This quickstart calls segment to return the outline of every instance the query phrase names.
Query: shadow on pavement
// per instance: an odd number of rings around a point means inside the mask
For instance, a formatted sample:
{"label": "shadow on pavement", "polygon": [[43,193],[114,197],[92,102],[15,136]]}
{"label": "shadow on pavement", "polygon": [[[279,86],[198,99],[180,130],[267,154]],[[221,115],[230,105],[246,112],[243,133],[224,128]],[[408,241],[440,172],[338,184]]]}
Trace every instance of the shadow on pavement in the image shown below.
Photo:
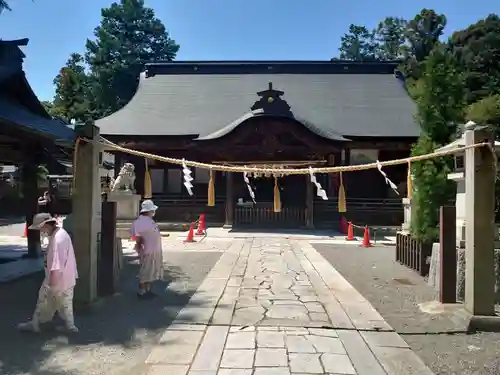
{"label": "shadow on pavement", "polygon": [[27,246],[18,244],[3,244],[1,245],[0,246],[0,263],[1,265],[2,261],[7,261],[20,259],[23,255],[27,253]]}
{"label": "shadow on pavement", "polygon": [[[138,300],[136,295],[138,263],[133,257],[126,257],[122,274],[120,292],[111,297],[103,300],[90,310],[75,313],[75,321],[81,332],[77,335],[67,336],[56,331],[52,324],[48,325],[40,335],[20,333],[15,327],[18,323],[29,319],[34,309],[39,287],[43,279],[43,273],[11,283],[0,284],[0,375],[25,374],[52,375],[85,374],[83,373],[105,374],[131,373],[124,367],[129,357],[147,356],[146,344],[153,344],[161,332],[170,325],[180,309],[188,302],[195,289],[188,281],[188,277],[184,274],[179,266],[167,264],[164,281],[156,284],[154,289],[158,296],[155,300]],[[166,288],[170,284],[176,284],[173,288]]]}

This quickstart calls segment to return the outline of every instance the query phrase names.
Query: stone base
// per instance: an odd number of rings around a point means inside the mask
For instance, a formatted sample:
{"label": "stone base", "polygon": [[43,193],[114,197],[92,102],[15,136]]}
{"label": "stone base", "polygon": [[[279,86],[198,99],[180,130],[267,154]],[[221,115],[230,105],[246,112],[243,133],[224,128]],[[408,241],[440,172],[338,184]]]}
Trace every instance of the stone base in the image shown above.
{"label": "stone base", "polygon": [[136,194],[129,194],[118,192],[109,192],[107,198],[109,202],[116,202],[117,220],[134,220],[138,217],[139,213],[140,204],[141,196]]}
{"label": "stone base", "polygon": [[457,219],[456,222],[456,244],[457,248],[464,249],[465,249],[465,236],[466,232],[465,221],[462,219]]}
{"label": "stone base", "polygon": [[483,316],[473,315],[470,319],[468,329],[469,332],[475,332],[479,331],[488,332],[500,332],[500,316]]}
{"label": "stone base", "polygon": [[[428,284],[438,290],[439,290],[440,280],[440,276],[439,272],[440,268],[440,243],[434,243],[433,246],[428,280]],[[464,301],[465,291],[465,249],[457,249],[457,285],[456,289],[457,293],[457,301]],[[495,249],[495,293],[496,295],[495,302],[500,304],[500,249]]]}

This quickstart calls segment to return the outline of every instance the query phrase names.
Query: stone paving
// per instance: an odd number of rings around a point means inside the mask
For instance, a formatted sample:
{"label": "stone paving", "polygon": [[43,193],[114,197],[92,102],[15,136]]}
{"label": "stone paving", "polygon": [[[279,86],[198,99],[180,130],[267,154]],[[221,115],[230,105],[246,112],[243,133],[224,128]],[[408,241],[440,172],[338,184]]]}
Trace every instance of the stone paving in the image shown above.
{"label": "stone paving", "polygon": [[234,239],[191,300],[181,311],[149,355],[143,375],[294,375],[317,374],[400,375],[411,374],[433,375],[432,373],[410,349],[406,343],[378,313],[307,241],[273,238]]}

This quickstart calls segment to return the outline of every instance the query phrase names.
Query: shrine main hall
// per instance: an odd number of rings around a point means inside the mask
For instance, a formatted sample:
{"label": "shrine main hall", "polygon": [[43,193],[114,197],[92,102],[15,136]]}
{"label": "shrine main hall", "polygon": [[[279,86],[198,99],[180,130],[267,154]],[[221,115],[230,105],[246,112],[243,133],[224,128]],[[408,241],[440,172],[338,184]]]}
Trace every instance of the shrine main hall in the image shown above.
{"label": "shrine main hall", "polygon": [[[184,62],[148,63],[141,74],[135,96],[121,109],[109,116],[96,121],[102,136],[124,147],[157,155],[215,164],[294,168],[352,165],[407,157],[421,130],[414,118],[416,106],[405,90],[403,75],[397,71],[397,62],[295,61],[216,61],[210,62]],[[149,159],[148,166],[151,176],[153,199],[158,206],[157,221],[187,223],[204,213],[210,225],[225,225],[229,227],[280,228],[335,228],[342,215],[360,225],[400,225],[403,219],[402,197],[406,194],[407,165],[383,168],[388,176],[398,187],[399,195],[391,189],[377,169],[342,173],[342,181],[346,194],[347,212],[339,214],[337,204],[340,175],[336,173],[316,176],[328,195],[328,201],[318,197],[309,175],[289,175],[277,179],[282,208],[280,212],[273,211],[273,194],[275,179],[271,176],[248,176],[256,198],[253,203],[241,173],[215,172],[215,206],[207,207],[209,170],[193,168],[193,196],[183,187],[182,167]],[[144,195],[145,159],[127,154],[115,153],[115,167],[117,171],[124,162],[134,163],[136,170],[136,191]]]}

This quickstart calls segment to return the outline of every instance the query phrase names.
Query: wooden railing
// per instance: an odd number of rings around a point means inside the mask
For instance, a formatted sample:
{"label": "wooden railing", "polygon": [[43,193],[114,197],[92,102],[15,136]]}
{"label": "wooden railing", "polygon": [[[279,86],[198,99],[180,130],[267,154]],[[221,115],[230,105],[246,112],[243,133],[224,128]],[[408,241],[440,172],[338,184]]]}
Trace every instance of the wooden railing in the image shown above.
{"label": "wooden railing", "polygon": [[153,194],[153,199],[155,203],[159,208],[156,214],[156,220],[162,222],[190,222],[196,220],[201,213],[205,214],[208,225],[214,225],[223,224],[225,219],[225,199],[216,197],[215,203],[215,207],[207,207],[207,197],[199,197],[193,196],[189,197],[185,197],[170,195],[157,195]]}
{"label": "wooden railing", "polygon": [[[380,226],[398,226],[402,224],[404,217],[403,208],[401,199],[383,199],[355,198],[351,199],[347,198],[347,211],[344,215],[348,221],[352,221],[356,225]],[[314,223],[317,228],[326,227],[331,227],[340,221],[340,215],[338,212],[338,199],[329,199],[328,201],[320,200],[315,200],[314,207]]]}
{"label": "wooden railing", "polygon": [[432,253],[432,243],[425,243],[417,240],[409,234],[402,233],[398,233],[396,237],[396,261],[405,266],[418,272],[420,276],[427,276],[429,272],[429,266],[428,257],[430,257]]}
{"label": "wooden railing", "polygon": [[305,226],[305,208],[301,207],[283,207],[280,212],[274,212],[272,204],[262,204],[251,207],[236,207],[234,217],[234,227],[245,227],[247,226],[265,228],[300,228]]}
{"label": "wooden railing", "polygon": [[[200,213],[204,213],[211,224],[224,224],[225,216],[225,197],[216,197],[215,207],[207,207],[207,197],[199,196],[183,196],[169,195],[154,195],[153,199],[159,207],[157,214],[157,220],[165,222],[188,222],[197,218]],[[358,225],[399,226],[403,221],[403,209],[401,199],[347,199],[347,212],[344,217]],[[242,226],[277,227],[293,227],[297,228],[305,226],[305,209],[301,207],[283,207],[282,213],[273,213],[272,203],[257,202],[255,207],[238,207],[235,203],[234,218],[234,224]],[[336,199],[329,199],[328,201],[314,200],[314,224],[316,228],[337,228],[340,221],[340,215],[338,211],[338,203]]]}

